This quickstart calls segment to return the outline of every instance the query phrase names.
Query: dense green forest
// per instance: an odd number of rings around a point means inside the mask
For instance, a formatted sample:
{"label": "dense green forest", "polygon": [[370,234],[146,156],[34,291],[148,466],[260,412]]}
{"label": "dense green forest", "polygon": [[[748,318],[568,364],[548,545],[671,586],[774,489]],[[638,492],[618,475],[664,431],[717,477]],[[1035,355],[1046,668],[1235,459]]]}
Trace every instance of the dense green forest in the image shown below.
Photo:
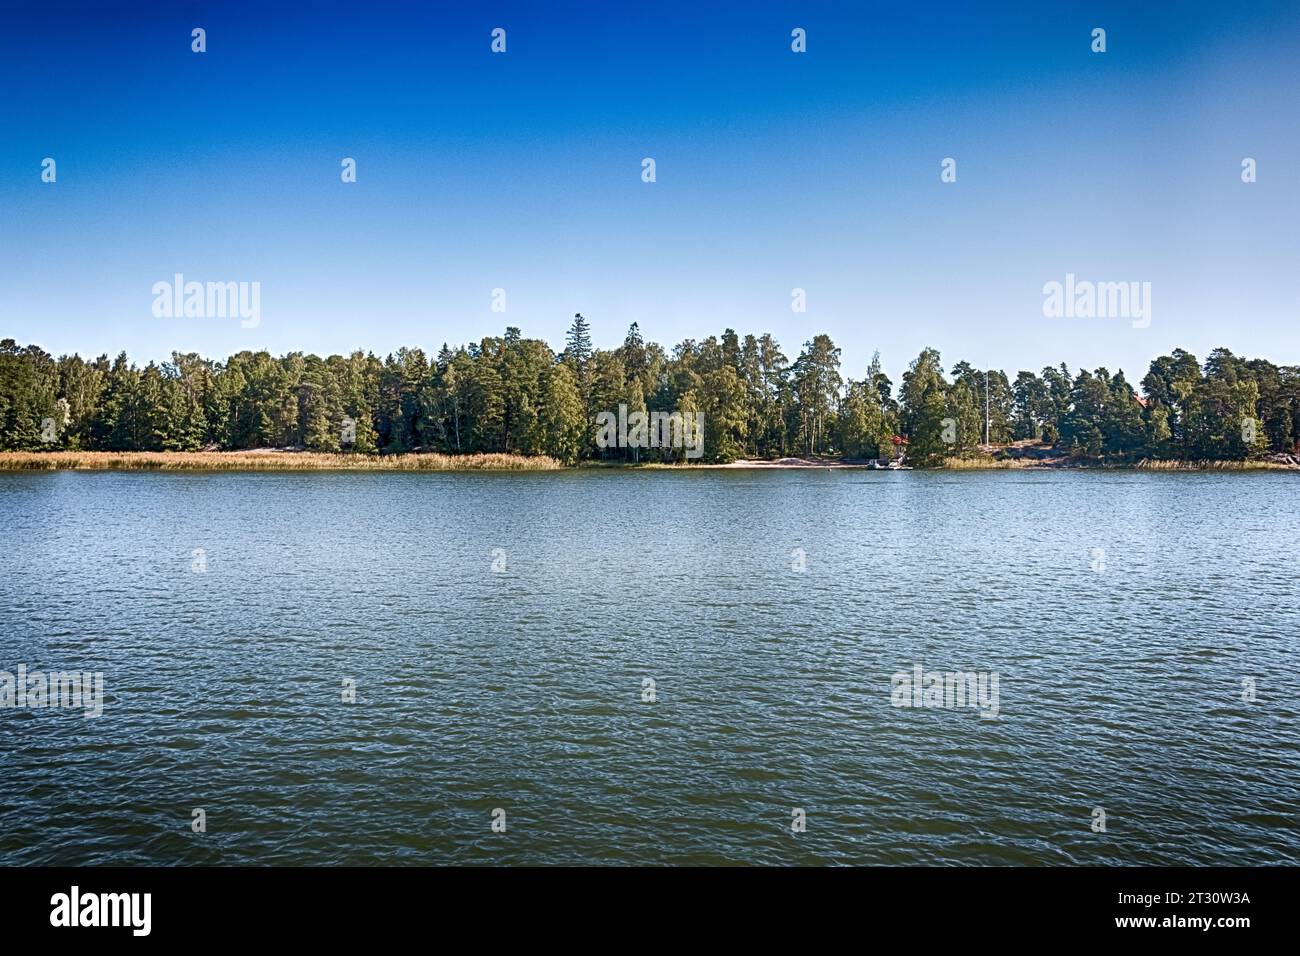
{"label": "dense green forest", "polygon": [[[595,349],[587,321],[577,315],[558,356],[543,340],[523,338],[517,328],[463,347],[443,347],[432,360],[420,348],[403,348],[383,359],[358,351],[344,357],[243,351],[220,362],[185,353],[139,369],[122,353],[116,358],[53,357],[39,348],[0,340],[0,449],[175,450],[287,447],[368,453],[417,450],[549,454],[569,464],[584,459],[682,460],[681,449],[597,449],[594,415],[626,404],[630,410],[704,413],[704,462],[833,453],[855,458],[891,456],[894,435],[908,436],[908,459],[922,465],[979,453],[984,431],[985,371],[960,361],[946,373],[938,352],[927,348],[912,362],[897,390],[875,358],[859,379],[841,374],[840,351],[827,335],[816,335],[791,362],[771,335],[739,337],[733,330],[666,349],[645,341],[635,323],[618,349]],[[1182,349],[1154,360],[1138,388],[1104,368],[1071,374],[1066,363],[1037,372],[988,372],[989,432],[993,444],[1025,439],[1043,440],[1075,456],[1124,462],[1140,459],[1227,460],[1295,450],[1300,433],[1300,369],[1214,350],[1203,365]],[[355,441],[343,443],[345,418],[354,422]]]}

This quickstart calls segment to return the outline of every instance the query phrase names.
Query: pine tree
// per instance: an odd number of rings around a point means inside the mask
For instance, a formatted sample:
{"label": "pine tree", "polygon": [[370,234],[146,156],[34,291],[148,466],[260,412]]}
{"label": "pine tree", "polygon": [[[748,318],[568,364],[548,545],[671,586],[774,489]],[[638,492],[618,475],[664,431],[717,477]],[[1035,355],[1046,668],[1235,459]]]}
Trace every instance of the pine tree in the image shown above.
{"label": "pine tree", "polygon": [[545,369],[541,381],[542,391],[535,442],[542,452],[568,464],[576,463],[585,448],[587,426],[580,394],[571,368],[564,364],[555,364]]}
{"label": "pine tree", "polygon": [[948,385],[943,376],[939,351],[927,347],[912,363],[904,374],[901,393],[902,409],[900,425],[909,442],[907,449],[908,458],[922,465],[935,465],[952,451],[952,443],[946,440],[946,436],[952,435],[956,425],[955,418],[950,429],[944,420],[950,418],[946,397]]}
{"label": "pine tree", "polygon": [[570,367],[573,372],[576,383],[583,401],[584,415],[588,422],[592,421],[595,414],[594,399],[592,393],[593,386],[592,359],[594,354],[589,323],[580,313],[575,313],[574,320],[566,335],[566,347],[562,355],[562,361]]}

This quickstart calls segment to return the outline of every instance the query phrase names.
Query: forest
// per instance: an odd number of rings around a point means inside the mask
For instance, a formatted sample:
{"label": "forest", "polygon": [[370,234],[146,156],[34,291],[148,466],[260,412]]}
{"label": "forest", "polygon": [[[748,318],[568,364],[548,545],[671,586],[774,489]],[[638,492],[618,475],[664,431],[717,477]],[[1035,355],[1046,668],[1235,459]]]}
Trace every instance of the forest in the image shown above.
{"label": "forest", "polygon": [[[594,349],[588,320],[577,314],[558,355],[544,340],[524,338],[518,328],[459,347],[444,345],[433,358],[420,348],[402,348],[382,359],[369,352],[327,356],[242,351],[219,362],[190,352],[139,368],[126,357],[52,356],[38,347],[0,340],[0,450],[188,451],[287,448],[367,454],[408,452],[546,454],[570,465],[588,460],[682,461],[682,449],[597,448],[594,417],[625,404],[630,410],[703,413],[705,462],[825,455],[852,460],[893,456],[898,437],[906,437],[908,461],[924,467],[984,455],[986,371],[961,360],[945,371],[939,352],[929,347],[913,360],[897,386],[882,370],[878,353],[859,378],[843,372],[839,350],[827,335],[815,335],[792,361],[770,334],[740,336],[731,329],[699,341],[688,339],[669,350],[645,340],[634,323],[617,349]],[[1241,357],[1218,347],[1202,363],[1182,349],[1155,358],[1138,384],[1104,368],[1072,372],[1065,362],[1036,372],[987,370],[989,442],[1040,441],[1080,460],[1126,463],[1142,460],[1229,461],[1295,451],[1300,433],[1300,367]]]}

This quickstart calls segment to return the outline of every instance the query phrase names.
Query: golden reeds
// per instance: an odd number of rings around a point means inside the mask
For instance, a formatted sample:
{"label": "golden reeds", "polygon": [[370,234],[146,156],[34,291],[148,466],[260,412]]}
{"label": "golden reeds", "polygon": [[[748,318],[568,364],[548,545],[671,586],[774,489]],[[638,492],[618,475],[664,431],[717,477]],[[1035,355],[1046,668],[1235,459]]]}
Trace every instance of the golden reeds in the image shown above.
{"label": "golden reeds", "polygon": [[44,470],[257,471],[313,471],[336,470],[397,471],[529,471],[554,470],[562,467],[561,462],[547,456],[527,456],[491,453],[485,454],[451,455],[432,453],[412,453],[396,455],[375,455],[280,451],[208,452],[113,452],[91,451],[29,452],[0,452],[0,471]]}

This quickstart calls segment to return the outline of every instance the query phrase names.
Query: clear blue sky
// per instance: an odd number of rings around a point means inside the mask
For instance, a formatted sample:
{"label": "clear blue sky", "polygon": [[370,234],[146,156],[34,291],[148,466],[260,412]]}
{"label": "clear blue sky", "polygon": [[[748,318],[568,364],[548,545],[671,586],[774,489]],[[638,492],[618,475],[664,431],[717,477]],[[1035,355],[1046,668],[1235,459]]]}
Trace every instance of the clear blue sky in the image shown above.
{"label": "clear blue sky", "polygon": [[[877,348],[894,378],[924,345],[940,347],[945,361],[1017,370],[1058,363],[1125,370],[1136,381],[1152,357],[1180,345],[1202,357],[1217,344],[1284,363],[1300,363],[1300,179],[1300,7],[1298,3],[680,3],[117,3],[50,1],[0,11],[0,335],[62,351],[163,359],[175,348],[221,358],[241,348],[329,352],[470,341],[513,325],[558,347],[574,311],[592,320],[597,345],[616,346],[632,321],[665,346],[723,331],[774,332],[792,359],[805,339],[825,331],[843,348],[845,372],[858,377]],[[1152,326],[1139,330],[1122,320],[1043,318],[1041,287],[1065,277],[1152,282]],[[155,319],[150,287],[179,271],[189,279],[262,283],[262,325],[244,330],[235,319]],[[507,29],[507,54],[489,52],[491,28]],[[358,183],[340,183],[342,157],[358,160]],[[957,158],[958,182],[940,183],[940,160]],[[207,29],[208,53],[189,51],[193,26]],[[807,29],[808,53],[790,52],[790,30]],[[489,311],[492,288],[507,289],[507,314]],[[1258,160],[1258,183],[1240,182],[1244,156]],[[1091,53],[1091,29],[1107,29],[1108,53]],[[44,156],[58,160],[57,184],[39,180]],[[807,289],[808,312],[791,312],[790,289]],[[642,157],[656,158],[658,182],[641,182]]]}

